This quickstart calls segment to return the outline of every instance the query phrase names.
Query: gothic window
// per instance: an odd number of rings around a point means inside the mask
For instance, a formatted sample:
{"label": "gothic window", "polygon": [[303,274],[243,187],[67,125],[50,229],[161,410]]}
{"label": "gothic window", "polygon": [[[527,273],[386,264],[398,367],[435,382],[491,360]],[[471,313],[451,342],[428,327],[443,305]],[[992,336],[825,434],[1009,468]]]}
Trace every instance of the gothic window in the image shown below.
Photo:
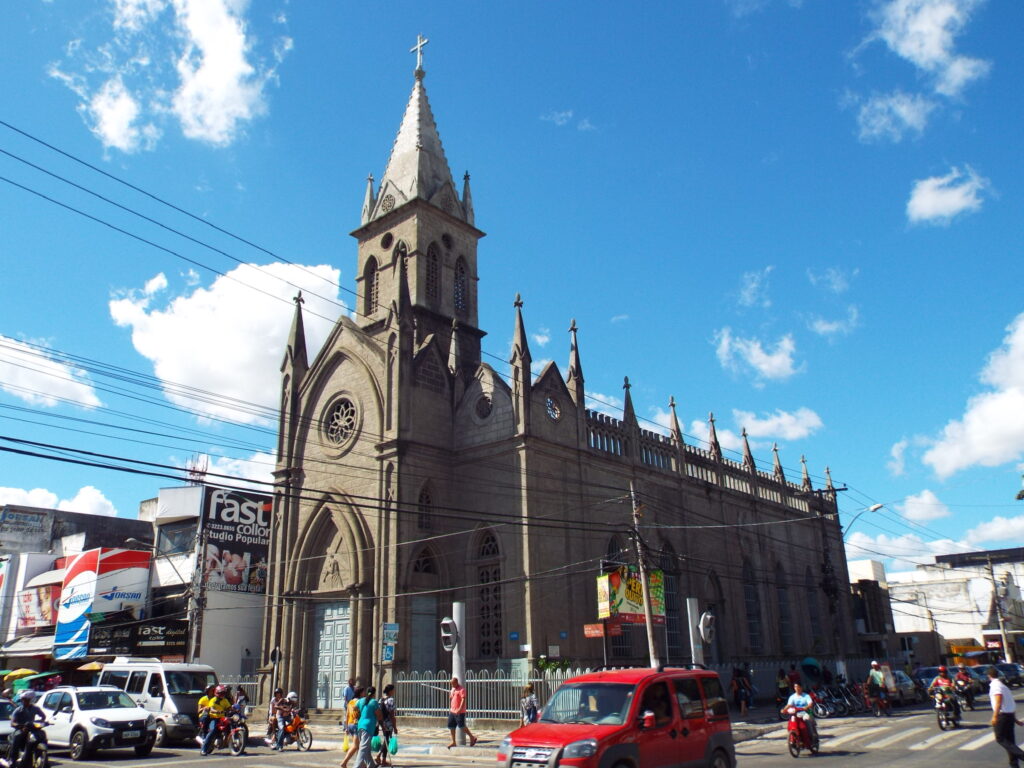
{"label": "gothic window", "polygon": [[679,592],[678,559],[670,546],[666,546],[661,562],[661,568],[663,572],[663,592],[665,609],[667,657],[666,663],[678,662],[683,655],[683,625]]}
{"label": "gothic window", "polygon": [[780,649],[783,654],[790,654],[793,649],[793,631],[787,577],[780,564],[776,564],[776,591],[779,619],[779,633]]}
{"label": "gothic window", "polygon": [[812,569],[808,565],[805,575],[805,585],[808,614],[810,625],[810,635],[812,639],[812,650],[820,652],[822,645],[821,619],[818,586],[815,581]]}
{"label": "gothic window", "polygon": [[453,292],[453,301],[456,314],[462,317],[466,317],[469,313],[469,284],[468,273],[465,262],[461,256],[456,263]]}
{"label": "gothic window", "polygon": [[488,533],[481,539],[477,553],[479,560],[477,568],[479,608],[480,656],[484,658],[501,658],[503,648],[502,595],[500,553],[498,542],[492,533]]}
{"label": "gothic window", "polygon": [[428,299],[437,299],[439,294],[439,273],[440,255],[438,245],[432,242],[428,248],[426,260],[426,269],[425,292]]}
{"label": "gothic window", "polygon": [[412,571],[416,574],[422,574],[435,575],[438,573],[436,562],[431,552],[428,548],[424,548],[419,553],[413,564]]}
{"label": "gothic window", "polygon": [[324,417],[322,424],[323,434],[332,447],[341,448],[352,438],[356,431],[358,424],[358,413],[354,402],[347,397],[341,397],[330,406]]}
{"label": "gothic window", "polygon": [[363,292],[364,306],[363,315],[368,317],[373,315],[378,304],[379,294],[379,279],[376,258],[370,257],[365,266]]}
{"label": "gothic window", "polygon": [[418,502],[418,516],[417,514],[418,528],[421,530],[429,530],[432,526],[432,493],[429,485],[425,485],[420,492]]}
{"label": "gothic window", "polygon": [[761,617],[758,590],[753,568],[748,560],[743,563],[743,589],[749,648],[751,653],[759,655],[762,651],[762,638]]}

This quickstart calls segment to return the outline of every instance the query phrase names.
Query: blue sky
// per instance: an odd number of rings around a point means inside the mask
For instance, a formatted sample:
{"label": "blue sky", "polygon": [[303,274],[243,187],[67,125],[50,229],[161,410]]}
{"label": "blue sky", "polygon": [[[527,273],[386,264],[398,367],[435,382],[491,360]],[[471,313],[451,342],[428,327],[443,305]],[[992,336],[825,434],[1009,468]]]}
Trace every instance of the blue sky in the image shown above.
{"label": "blue sky", "polygon": [[[480,247],[480,318],[488,362],[508,360],[515,292],[522,293],[534,359],[568,364],[568,323],[576,318],[591,407],[619,414],[624,375],[645,426],[665,425],[671,395],[691,442],[700,444],[712,410],[724,448],[736,450],[745,426],[760,464],[770,466],[775,441],[789,478],[799,478],[801,454],[817,484],[830,465],[845,523],[874,502],[886,508],[858,518],[848,540],[848,556],[896,557],[895,567],[937,552],[1020,545],[1024,536],[1024,503],[1013,500],[1024,468],[1024,309],[1022,297],[1021,46],[1024,5],[990,0],[887,0],[841,3],[818,0],[708,0],[686,3],[303,3],[214,0],[21,1],[7,11],[0,35],[0,242],[4,301],[0,305],[0,435],[175,466],[206,454],[215,470],[258,479],[270,471],[279,365],[297,286],[306,292],[310,346],[320,345],[332,320],[353,303],[354,240],[367,173],[381,176],[411,87],[416,34],[427,35],[425,83],[454,176],[471,172],[477,225],[488,234]],[[138,502],[169,481],[7,453],[0,460],[0,500],[134,516]],[[52,455],[55,450],[4,441],[0,445]]]}

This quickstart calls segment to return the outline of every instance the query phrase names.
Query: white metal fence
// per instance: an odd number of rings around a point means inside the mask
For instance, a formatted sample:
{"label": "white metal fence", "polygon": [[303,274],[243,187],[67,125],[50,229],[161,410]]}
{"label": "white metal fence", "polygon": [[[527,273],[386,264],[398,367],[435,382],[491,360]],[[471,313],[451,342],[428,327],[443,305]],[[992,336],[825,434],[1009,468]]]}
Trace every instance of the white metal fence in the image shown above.
{"label": "white metal fence", "polygon": [[224,685],[229,687],[231,692],[231,699],[234,700],[234,695],[237,687],[241,686],[248,698],[249,705],[252,706],[259,704],[257,700],[259,685],[259,676],[255,675],[249,676],[241,676],[225,677],[219,678],[219,682]]}

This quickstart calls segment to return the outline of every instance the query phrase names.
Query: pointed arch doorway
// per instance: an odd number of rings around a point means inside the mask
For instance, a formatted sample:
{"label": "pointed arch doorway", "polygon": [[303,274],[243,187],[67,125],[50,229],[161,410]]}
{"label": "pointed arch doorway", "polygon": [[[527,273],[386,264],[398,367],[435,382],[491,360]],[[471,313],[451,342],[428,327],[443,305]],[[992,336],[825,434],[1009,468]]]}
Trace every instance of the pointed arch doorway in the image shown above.
{"label": "pointed arch doorway", "polygon": [[341,709],[344,705],[344,692],[349,674],[349,661],[351,622],[349,600],[316,603],[313,620],[313,636],[318,644],[313,659],[313,677],[316,693],[316,708],[321,709]]}

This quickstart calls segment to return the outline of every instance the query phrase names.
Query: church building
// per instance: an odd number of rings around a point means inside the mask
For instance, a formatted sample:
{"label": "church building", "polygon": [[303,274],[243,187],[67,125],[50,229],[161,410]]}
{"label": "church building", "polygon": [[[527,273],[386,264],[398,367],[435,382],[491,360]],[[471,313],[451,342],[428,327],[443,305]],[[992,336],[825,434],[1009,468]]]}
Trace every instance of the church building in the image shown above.
{"label": "church building", "polygon": [[[771,472],[757,468],[745,435],[742,461],[724,457],[711,418],[709,446],[686,443],[673,410],[668,435],[643,427],[637,418],[626,379],[623,412],[616,418],[588,408],[581,349],[574,320],[570,326],[567,377],[553,361],[534,374],[523,305],[517,295],[508,317],[514,328],[509,375],[484,359],[477,284],[487,273],[467,173],[458,187],[452,176],[425,89],[421,38],[411,93],[381,182],[368,179],[356,238],[356,308],[340,318],[315,359],[307,357],[300,296],[282,366],[281,401],[267,606],[262,646],[265,665],[279,648],[276,679],[302,691],[303,700],[323,709],[341,708],[345,680],[388,681],[396,671],[451,669],[451,657],[440,648],[439,623],[456,600],[466,603],[465,649],[468,668],[494,668],[553,652],[578,664],[647,664],[646,630],[633,624],[602,640],[585,637],[583,626],[598,622],[596,577],[613,567],[637,562],[631,532],[634,498],[642,510],[639,528],[649,564],[663,572],[665,619],[655,632],[661,661],[680,664],[691,659],[685,601],[692,596],[716,616],[717,634],[706,650],[709,663],[801,658],[841,659],[854,647],[846,564],[832,483],[813,488],[806,467],[796,481],[786,478],[776,449]],[[384,624],[399,624],[397,645],[384,649]]]}

